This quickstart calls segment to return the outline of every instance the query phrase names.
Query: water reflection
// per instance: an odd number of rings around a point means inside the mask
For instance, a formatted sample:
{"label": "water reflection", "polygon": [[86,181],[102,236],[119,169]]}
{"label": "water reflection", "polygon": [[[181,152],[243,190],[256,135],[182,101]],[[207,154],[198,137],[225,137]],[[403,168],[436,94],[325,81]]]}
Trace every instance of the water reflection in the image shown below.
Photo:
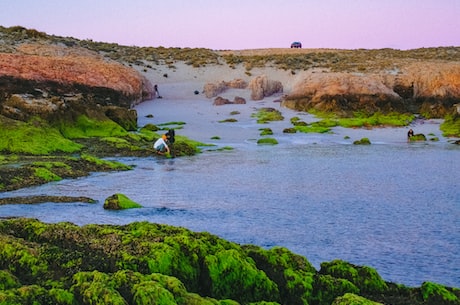
{"label": "water reflection", "polygon": [[[338,258],[357,264],[373,266],[387,280],[417,286],[424,281],[433,281],[460,288],[460,257],[460,213],[459,150],[442,145],[411,145],[403,144],[362,146],[331,144],[297,144],[274,148],[252,145],[248,148],[225,152],[204,153],[198,156],[173,159],[143,158],[126,158],[119,161],[136,166],[133,171],[112,173],[96,173],[86,178],[67,180],[13,192],[0,194],[1,197],[38,194],[86,196],[99,200],[97,204],[54,204],[0,206],[0,215],[34,217],[47,222],[69,221],[81,225],[91,223],[124,224],[136,221],[148,221],[186,227],[196,231],[207,231],[238,243],[251,243],[266,247],[284,246],[306,257],[317,267],[322,262]],[[143,205],[143,208],[124,211],[105,211],[102,207],[104,199],[116,192],[124,193],[133,200]]]}

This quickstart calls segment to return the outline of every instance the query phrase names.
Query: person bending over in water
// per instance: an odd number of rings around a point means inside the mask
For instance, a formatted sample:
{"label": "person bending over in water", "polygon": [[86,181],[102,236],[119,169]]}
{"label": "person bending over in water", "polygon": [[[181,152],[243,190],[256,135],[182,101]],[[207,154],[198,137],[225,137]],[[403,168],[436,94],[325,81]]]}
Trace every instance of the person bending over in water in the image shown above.
{"label": "person bending over in water", "polygon": [[411,129],[410,129],[407,134],[408,138],[412,138],[410,137],[414,136],[414,131]]}
{"label": "person bending over in water", "polygon": [[169,155],[170,151],[168,144],[168,140],[166,135],[162,135],[162,137],[161,137],[157,140],[156,141],[153,146],[157,153],[162,155],[166,153],[165,152]]}

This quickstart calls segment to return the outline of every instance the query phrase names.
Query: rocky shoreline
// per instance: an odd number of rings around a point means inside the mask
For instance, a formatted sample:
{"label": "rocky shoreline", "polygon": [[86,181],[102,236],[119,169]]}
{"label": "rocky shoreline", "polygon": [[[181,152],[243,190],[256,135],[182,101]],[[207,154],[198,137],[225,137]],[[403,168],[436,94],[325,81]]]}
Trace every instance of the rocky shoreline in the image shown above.
{"label": "rocky shoreline", "polygon": [[374,269],[364,266],[358,266],[339,260],[322,263],[320,270],[316,270],[305,258],[295,254],[284,248],[278,247],[267,250],[251,245],[240,245],[226,241],[208,233],[195,233],[186,229],[144,222],[132,223],[124,226],[102,225],[89,225],[80,227],[69,223],[46,224],[33,219],[10,219],[0,221],[0,277],[2,281],[0,288],[0,301],[6,304],[30,304],[34,301],[40,304],[255,304],[314,304],[318,305],[375,304],[402,304],[422,305],[459,304],[460,290],[429,282],[414,288],[384,281]]}

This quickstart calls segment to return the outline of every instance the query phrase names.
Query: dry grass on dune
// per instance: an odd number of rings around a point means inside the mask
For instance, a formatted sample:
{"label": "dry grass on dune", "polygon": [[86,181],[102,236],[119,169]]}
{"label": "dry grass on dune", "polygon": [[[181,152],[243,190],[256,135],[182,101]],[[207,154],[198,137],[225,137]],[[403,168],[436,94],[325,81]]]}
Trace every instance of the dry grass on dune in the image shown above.
{"label": "dry grass on dune", "polygon": [[310,48],[306,49],[294,48],[264,48],[262,49],[253,49],[233,50],[229,50],[217,51],[215,52],[221,56],[231,55],[242,56],[256,56],[279,55],[293,55],[315,53],[324,53],[341,51],[342,52],[346,52],[349,50],[328,49]]}

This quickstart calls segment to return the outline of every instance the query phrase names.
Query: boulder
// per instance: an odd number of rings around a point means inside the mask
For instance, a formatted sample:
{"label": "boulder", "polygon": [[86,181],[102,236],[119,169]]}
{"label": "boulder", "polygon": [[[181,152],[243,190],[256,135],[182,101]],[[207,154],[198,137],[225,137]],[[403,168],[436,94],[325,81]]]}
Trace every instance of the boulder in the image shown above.
{"label": "boulder", "polygon": [[286,96],[282,103],[283,106],[294,109],[304,111],[308,111],[312,109],[325,112],[333,112],[341,116],[349,116],[358,110],[369,114],[380,111],[381,112],[404,111],[404,104],[402,98],[391,89],[384,84],[381,79],[367,75],[358,75],[347,73],[327,73],[315,74],[311,73],[297,83],[290,95]]}
{"label": "boulder", "polygon": [[237,96],[234,99],[233,104],[246,104],[246,100],[244,98]]}
{"label": "boulder", "polygon": [[208,98],[212,98],[217,96],[221,93],[225,91],[227,88],[226,84],[222,81],[223,82],[213,83],[208,83],[204,85],[203,91],[207,99]]}
{"label": "boulder", "polygon": [[204,85],[203,91],[205,95],[207,98],[211,98],[215,97],[224,92],[229,88],[238,89],[244,89],[248,87],[247,82],[241,79],[235,79],[231,81],[223,81],[212,83],[208,83]]}
{"label": "boulder", "polygon": [[114,210],[118,210],[134,208],[138,208],[142,207],[142,206],[135,202],[131,200],[126,196],[122,194],[114,194],[106,199],[103,206],[104,209]]}
{"label": "boulder", "polygon": [[269,80],[266,75],[261,75],[263,76],[258,76],[251,80],[249,84],[249,88],[251,89],[251,100],[261,100],[265,97],[267,97],[277,93],[283,92],[283,87],[281,82],[277,81]]}
{"label": "boulder", "polygon": [[137,111],[134,109],[128,109],[120,107],[114,106],[107,106],[105,112],[106,116],[113,121],[128,131],[137,131]]}
{"label": "boulder", "polygon": [[231,102],[227,99],[220,96],[219,96],[215,98],[213,105],[220,106],[220,105],[231,104]]}

